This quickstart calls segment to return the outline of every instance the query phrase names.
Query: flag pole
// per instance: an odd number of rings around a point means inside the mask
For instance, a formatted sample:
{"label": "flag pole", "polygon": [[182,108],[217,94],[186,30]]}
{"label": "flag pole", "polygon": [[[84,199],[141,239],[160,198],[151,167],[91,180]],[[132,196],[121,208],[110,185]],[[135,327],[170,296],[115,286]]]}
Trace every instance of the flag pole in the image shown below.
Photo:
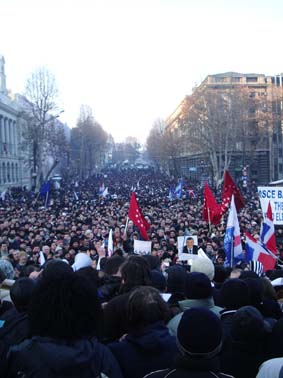
{"label": "flag pole", "polygon": [[47,208],[47,205],[49,192],[48,190],[46,194],[45,204],[45,208]]}
{"label": "flag pole", "polygon": [[210,215],[210,211],[209,206],[207,210],[208,210],[208,215],[209,229],[209,235],[211,232],[211,222]]}
{"label": "flag pole", "polygon": [[124,232],[124,235],[126,235],[129,221],[129,217],[127,216],[126,224]]}

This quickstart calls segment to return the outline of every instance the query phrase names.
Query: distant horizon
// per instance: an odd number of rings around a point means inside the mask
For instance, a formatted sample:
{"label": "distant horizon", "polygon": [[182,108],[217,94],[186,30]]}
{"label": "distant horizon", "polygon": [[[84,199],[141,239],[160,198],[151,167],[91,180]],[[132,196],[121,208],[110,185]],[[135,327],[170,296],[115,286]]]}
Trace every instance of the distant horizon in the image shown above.
{"label": "distant horizon", "polygon": [[184,98],[209,75],[231,72],[247,74],[258,72],[267,76],[279,75],[283,70],[283,54],[280,41],[283,4],[278,0],[239,0],[235,2],[200,0],[122,0],[118,3],[113,0],[62,0],[58,3],[54,0],[27,0],[23,3],[19,0],[0,0],[1,19],[0,30],[2,38],[0,42],[0,54],[5,57],[7,86],[12,92],[22,94],[26,79],[36,67],[44,65],[55,75],[60,93],[60,108],[64,109],[64,114],[59,118],[73,128],[79,116],[80,105],[87,104],[92,108],[94,116],[107,133],[111,134],[116,142],[123,142],[127,136],[136,137],[143,145],[155,120],[168,118]]}

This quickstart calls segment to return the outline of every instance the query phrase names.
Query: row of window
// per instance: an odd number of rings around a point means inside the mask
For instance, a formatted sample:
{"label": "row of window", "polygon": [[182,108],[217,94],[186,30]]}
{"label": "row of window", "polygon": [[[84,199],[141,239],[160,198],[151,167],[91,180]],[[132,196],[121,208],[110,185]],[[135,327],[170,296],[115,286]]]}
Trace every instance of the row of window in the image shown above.
{"label": "row of window", "polygon": [[19,182],[19,168],[17,163],[9,163],[2,162],[4,163],[0,164],[0,184],[10,183],[14,183]]}

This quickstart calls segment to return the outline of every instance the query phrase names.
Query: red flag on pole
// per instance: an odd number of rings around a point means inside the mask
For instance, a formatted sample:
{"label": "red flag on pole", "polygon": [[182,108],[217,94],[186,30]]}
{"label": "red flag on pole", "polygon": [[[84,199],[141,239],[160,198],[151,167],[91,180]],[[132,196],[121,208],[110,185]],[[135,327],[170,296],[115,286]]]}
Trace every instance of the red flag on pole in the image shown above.
{"label": "red flag on pole", "polygon": [[224,176],[224,183],[222,193],[221,215],[224,215],[228,209],[229,209],[232,196],[234,194],[235,205],[238,212],[241,208],[245,207],[244,206],[244,200],[240,192],[240,191],[234,182],[228,171],[225,171]]}
{"label": "red flag on pole", "polygon": [[132,192],[130,203],[129,211],[128,214],[129,218],[133,221],[134,225],[137,226],[143,239],[148,240],[147,230],[149,230],[150,226],[149,224],[144,217],[141,211],[137,202],[136,197],[134,192]]}
{"label": "red flag on pole", "polygon": [[205,183],[204,190],[204,197],[203,216],[203,220],[207,221],[210,223],[217,225],[220,223],[221,215],[220,209],[220,205],[217,203],[215,198],[212,192],[207,183]]}

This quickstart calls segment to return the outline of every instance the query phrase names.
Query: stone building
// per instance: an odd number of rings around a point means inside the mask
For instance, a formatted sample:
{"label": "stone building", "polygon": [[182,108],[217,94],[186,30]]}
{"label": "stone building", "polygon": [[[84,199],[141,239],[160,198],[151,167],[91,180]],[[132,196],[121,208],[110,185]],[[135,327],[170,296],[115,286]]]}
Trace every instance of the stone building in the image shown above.
{"label": "stone building", "polygon": [[29,176],[26,173],[23,156],[24,152],[20,149],[21,135],[21,129],[22,125],[25,121],[20,118],[21,110],[17,102],[9,94],[6,86],[5,63],[4,57],[0,55],[0,190],[2,192],[13,186],[29,186],[30,182]]}
{"label": "stone building", "polygon": [[[244,139],[240,139],[235,143],[233,151],[231,151],[231,161],[229,169],[236,178],[240,178],[244,167],[248,167],[248,172],[250,179],[255,180],[259,183],[264,184],[274,180],[283,179],[283,145],[282,141],[283,131],[283,74],[275,76],[266,76],[263,74],[243,74],[232,72],[220,74],[210,75],[197,87],[193,90],[193,94],[184,98],[177,108],[166,120],[166,131],[179,134],[186,141],[187,134],[185,125],[187,115],[190,110],[190,102],[193,96],[203,96],[206,91],[224,93],[227,91],[236,93],[239,88],[246,90],[253,105],[257,100],[264,109],[262,109],[262,118],[257,119],[255,115],[258,109],[251,105],[248,111],[247,132]],[[189,145],[189,143],[182,143],[174,160],[174,164],[170,167],[177,167],[177,174],[185,175],[191,179],[202,180],[212,179],[211,166],[208,155],[204,150],[200,151]],[[259,143],[257,123],[261,121],[261,138]]]}

